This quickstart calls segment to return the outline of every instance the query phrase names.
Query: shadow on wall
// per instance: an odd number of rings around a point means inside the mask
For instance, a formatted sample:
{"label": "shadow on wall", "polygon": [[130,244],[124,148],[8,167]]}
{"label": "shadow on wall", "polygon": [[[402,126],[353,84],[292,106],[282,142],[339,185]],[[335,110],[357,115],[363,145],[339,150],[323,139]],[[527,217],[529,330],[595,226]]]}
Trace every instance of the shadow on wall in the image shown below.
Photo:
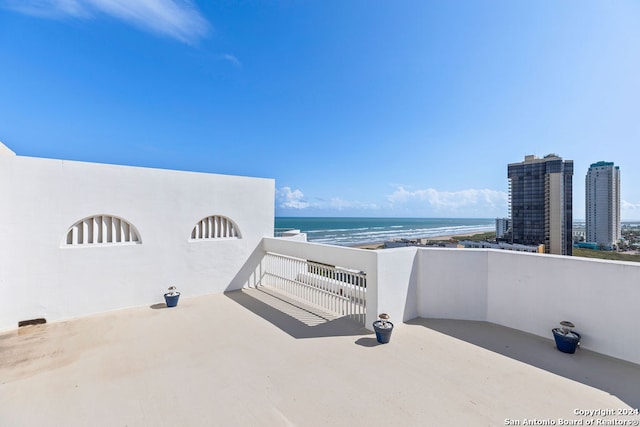
{"label": "shadow on wall", "polygon": [[417,285],[419,278],[419,259],[420,251],[416,251],[414,255],[408,287],[405,302],[403,317],[403,322],[405,322],[416,317],[418,313],[418,298]]}
{"label": "shadow on wall", "polygon": [[244,289],[225,293],[226,296],[264,319],[296,339],[341,336],[371,335],[371,332],[362,327],[354,320],[346,316],[337,318],[325,315],[315,309],[311,310],[299,303],[259,288],[257,289]]}
{"label": "shadow on wall", "polygon": [[238,271],[225,290],[225,292],[233,291],[248,287],[255,287],[260,283],[262,271],[260,270],[261,262],[265,254],[265,253],[262,247],[262,242],[261,240],[254,249],[243,265]]}
{"label": "shadow on wall", "polygon": [[549,326],[549,339],[491,323],[480,321],[417,318],[405,323],[412,325],[419,325],[481,347],[519,361],[598,389],[614,395],[633,408],[640,408],[640,394],[637,389],[640,382],[640,365],[603,355],[592,351],[579,348],[575,354],[566,354],[558,351],[552,338],[551,329],[554,325]]}

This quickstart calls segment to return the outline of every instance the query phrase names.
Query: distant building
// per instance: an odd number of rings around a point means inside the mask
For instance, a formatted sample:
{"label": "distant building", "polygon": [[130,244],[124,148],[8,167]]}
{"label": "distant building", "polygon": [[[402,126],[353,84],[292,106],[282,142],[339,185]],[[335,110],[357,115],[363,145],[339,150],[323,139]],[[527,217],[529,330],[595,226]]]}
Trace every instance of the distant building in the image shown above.
{"label": "distant building", "polygon": [[574,225],[573,230],[573,239],[574,243],[584,242],[586,237],[586,233],[584,228],[576,228]]}
{"label": "distant building", "polygon": [[483,241],[461,241],[458,245],[459,248],[481,248],[496,249],[516,251],[522,252],[539,253],[545,253],[544,245],[529,245],[513,244],[501,242],[495,243]]}
{"label": "distant building", "polygon": [[544,245],[546,253],[566,255],[572,255],[572,189],[573,161],[569,160],[563,161],[561,157],[554,154],[550,154],[541,159],[533,155],[526,156],[524,162],[508,164],[509,193],[510,198],[511,243],[527,245]]}
{"label": "distant building", "polygon": [[455,248],[457,246],[444,240],[433,239],[427,238],[409,239],[403,238],[397,238],[392,240],[386,241],[383,244],[384,249],[396,248],[401,247],[426,246],[449,247]]}
{"label": "distant building", "polygon": [[502,238],[506,235],[509,230],[511,226],[509,218],[496,218],[496,238]]}
{"label": "distant building", "polygon": [[393,239],[395,240],[385,241],[384,243],[384,247],[385,249],[402,247],[415,246],[416,244],[407,239]]}
{"label": "distant building", "polygon": [[599,248],[614,249],[621,238],[620,205],[620,174],[619,167],[612,162],[601,162],[591,164],[586,176],[585,189],[586,236],[585,240],[590,243],[595,243]]}
{"label": "distant building", "polygon": [[578,242],[574,244],[578,248],[582,248],[596,250],[598,249],[598,245],[596,243],[586,242]]}

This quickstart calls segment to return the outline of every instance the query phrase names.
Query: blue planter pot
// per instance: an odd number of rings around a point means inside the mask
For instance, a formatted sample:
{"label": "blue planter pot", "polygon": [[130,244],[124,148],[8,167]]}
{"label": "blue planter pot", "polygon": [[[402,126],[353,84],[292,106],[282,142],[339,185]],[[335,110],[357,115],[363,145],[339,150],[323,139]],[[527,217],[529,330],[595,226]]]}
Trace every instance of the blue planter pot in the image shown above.
{"label": "blue planter pot", "polygon": [[383,323],[379,320],[373,322],[373,326],[376,334],[376,338],[379,343],[384,344],[389,343],[391,335],[393,328],[393,323],[387,321],[386,323],[392,327],[388,328],[383,328],[379,326]]}
{"label": "blue planter pot", "polygon": [[562,352],[571,354],[575,353],[578,344],[581,338],[580,334],[572,330],[572,335],[570,334],[564,335],[559,328],[552,329],[557,349]]}
{"label": "blue planter pot", "polygon": [[176,295],[171,296],[167,294],[164,294],[164,296],[167,308],[168,307],[173,307],[177,306],[180,294],[179,293]]}

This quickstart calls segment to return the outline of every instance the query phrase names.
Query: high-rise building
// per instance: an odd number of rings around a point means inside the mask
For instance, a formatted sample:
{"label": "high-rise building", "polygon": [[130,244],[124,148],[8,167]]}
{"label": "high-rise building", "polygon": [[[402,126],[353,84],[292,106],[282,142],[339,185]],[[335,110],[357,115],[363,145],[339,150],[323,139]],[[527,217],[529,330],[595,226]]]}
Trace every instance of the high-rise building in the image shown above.
{"label": "high-rise building", "polygon": [[543,158],[539,158],[533,155],[526,155],[524,162],[508,164],[509,194],[509,209],[511,221],[511,239],[512,243],[531,245],[545,244],[545,253],[568,255],[572,255],[572,189],[573,161],[565,160],[554,154],[549,154]]}
{"label": "high-rise building", "polygon": [[601,162],[591,164],[586,176],[585,186],[586,190],[585,198],[586,234],[585,238],[587,242],[595,243],[605,249],[614,249],[621,237],[620,206],[620,174],[619,167],[612,162]]}
{"label": "high-rise building", "polygon": [[503,238],[506,236],[510,229],[510,219],[508,218],[496,218],[496,238]]}

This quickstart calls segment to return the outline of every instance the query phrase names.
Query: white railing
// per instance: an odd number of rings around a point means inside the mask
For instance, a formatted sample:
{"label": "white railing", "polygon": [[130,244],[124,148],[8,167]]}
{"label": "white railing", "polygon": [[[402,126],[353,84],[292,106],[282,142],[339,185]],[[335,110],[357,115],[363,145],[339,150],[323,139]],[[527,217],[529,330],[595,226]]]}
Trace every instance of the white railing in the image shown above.
{"label": "white railing", "polygon": [[291,228],[275,228],[274,231],[274,237],[278,238],[283,237],[289,237],[298,235],[303,234],[299,229]]}
{"label": "white railing", "polygon": [[262,261],[262,277],[259,285],[271,288],[297,299],[308,305],[339,316],[348,316],[363,325],[365,324],[366,304],[366,272],[356,271],[270,252],[267,252]]}
{"label": "white railing", "polygon": [[274,237],[282,237],[284,232],[285,233],[294,230],[294,228],[274,228]]}

